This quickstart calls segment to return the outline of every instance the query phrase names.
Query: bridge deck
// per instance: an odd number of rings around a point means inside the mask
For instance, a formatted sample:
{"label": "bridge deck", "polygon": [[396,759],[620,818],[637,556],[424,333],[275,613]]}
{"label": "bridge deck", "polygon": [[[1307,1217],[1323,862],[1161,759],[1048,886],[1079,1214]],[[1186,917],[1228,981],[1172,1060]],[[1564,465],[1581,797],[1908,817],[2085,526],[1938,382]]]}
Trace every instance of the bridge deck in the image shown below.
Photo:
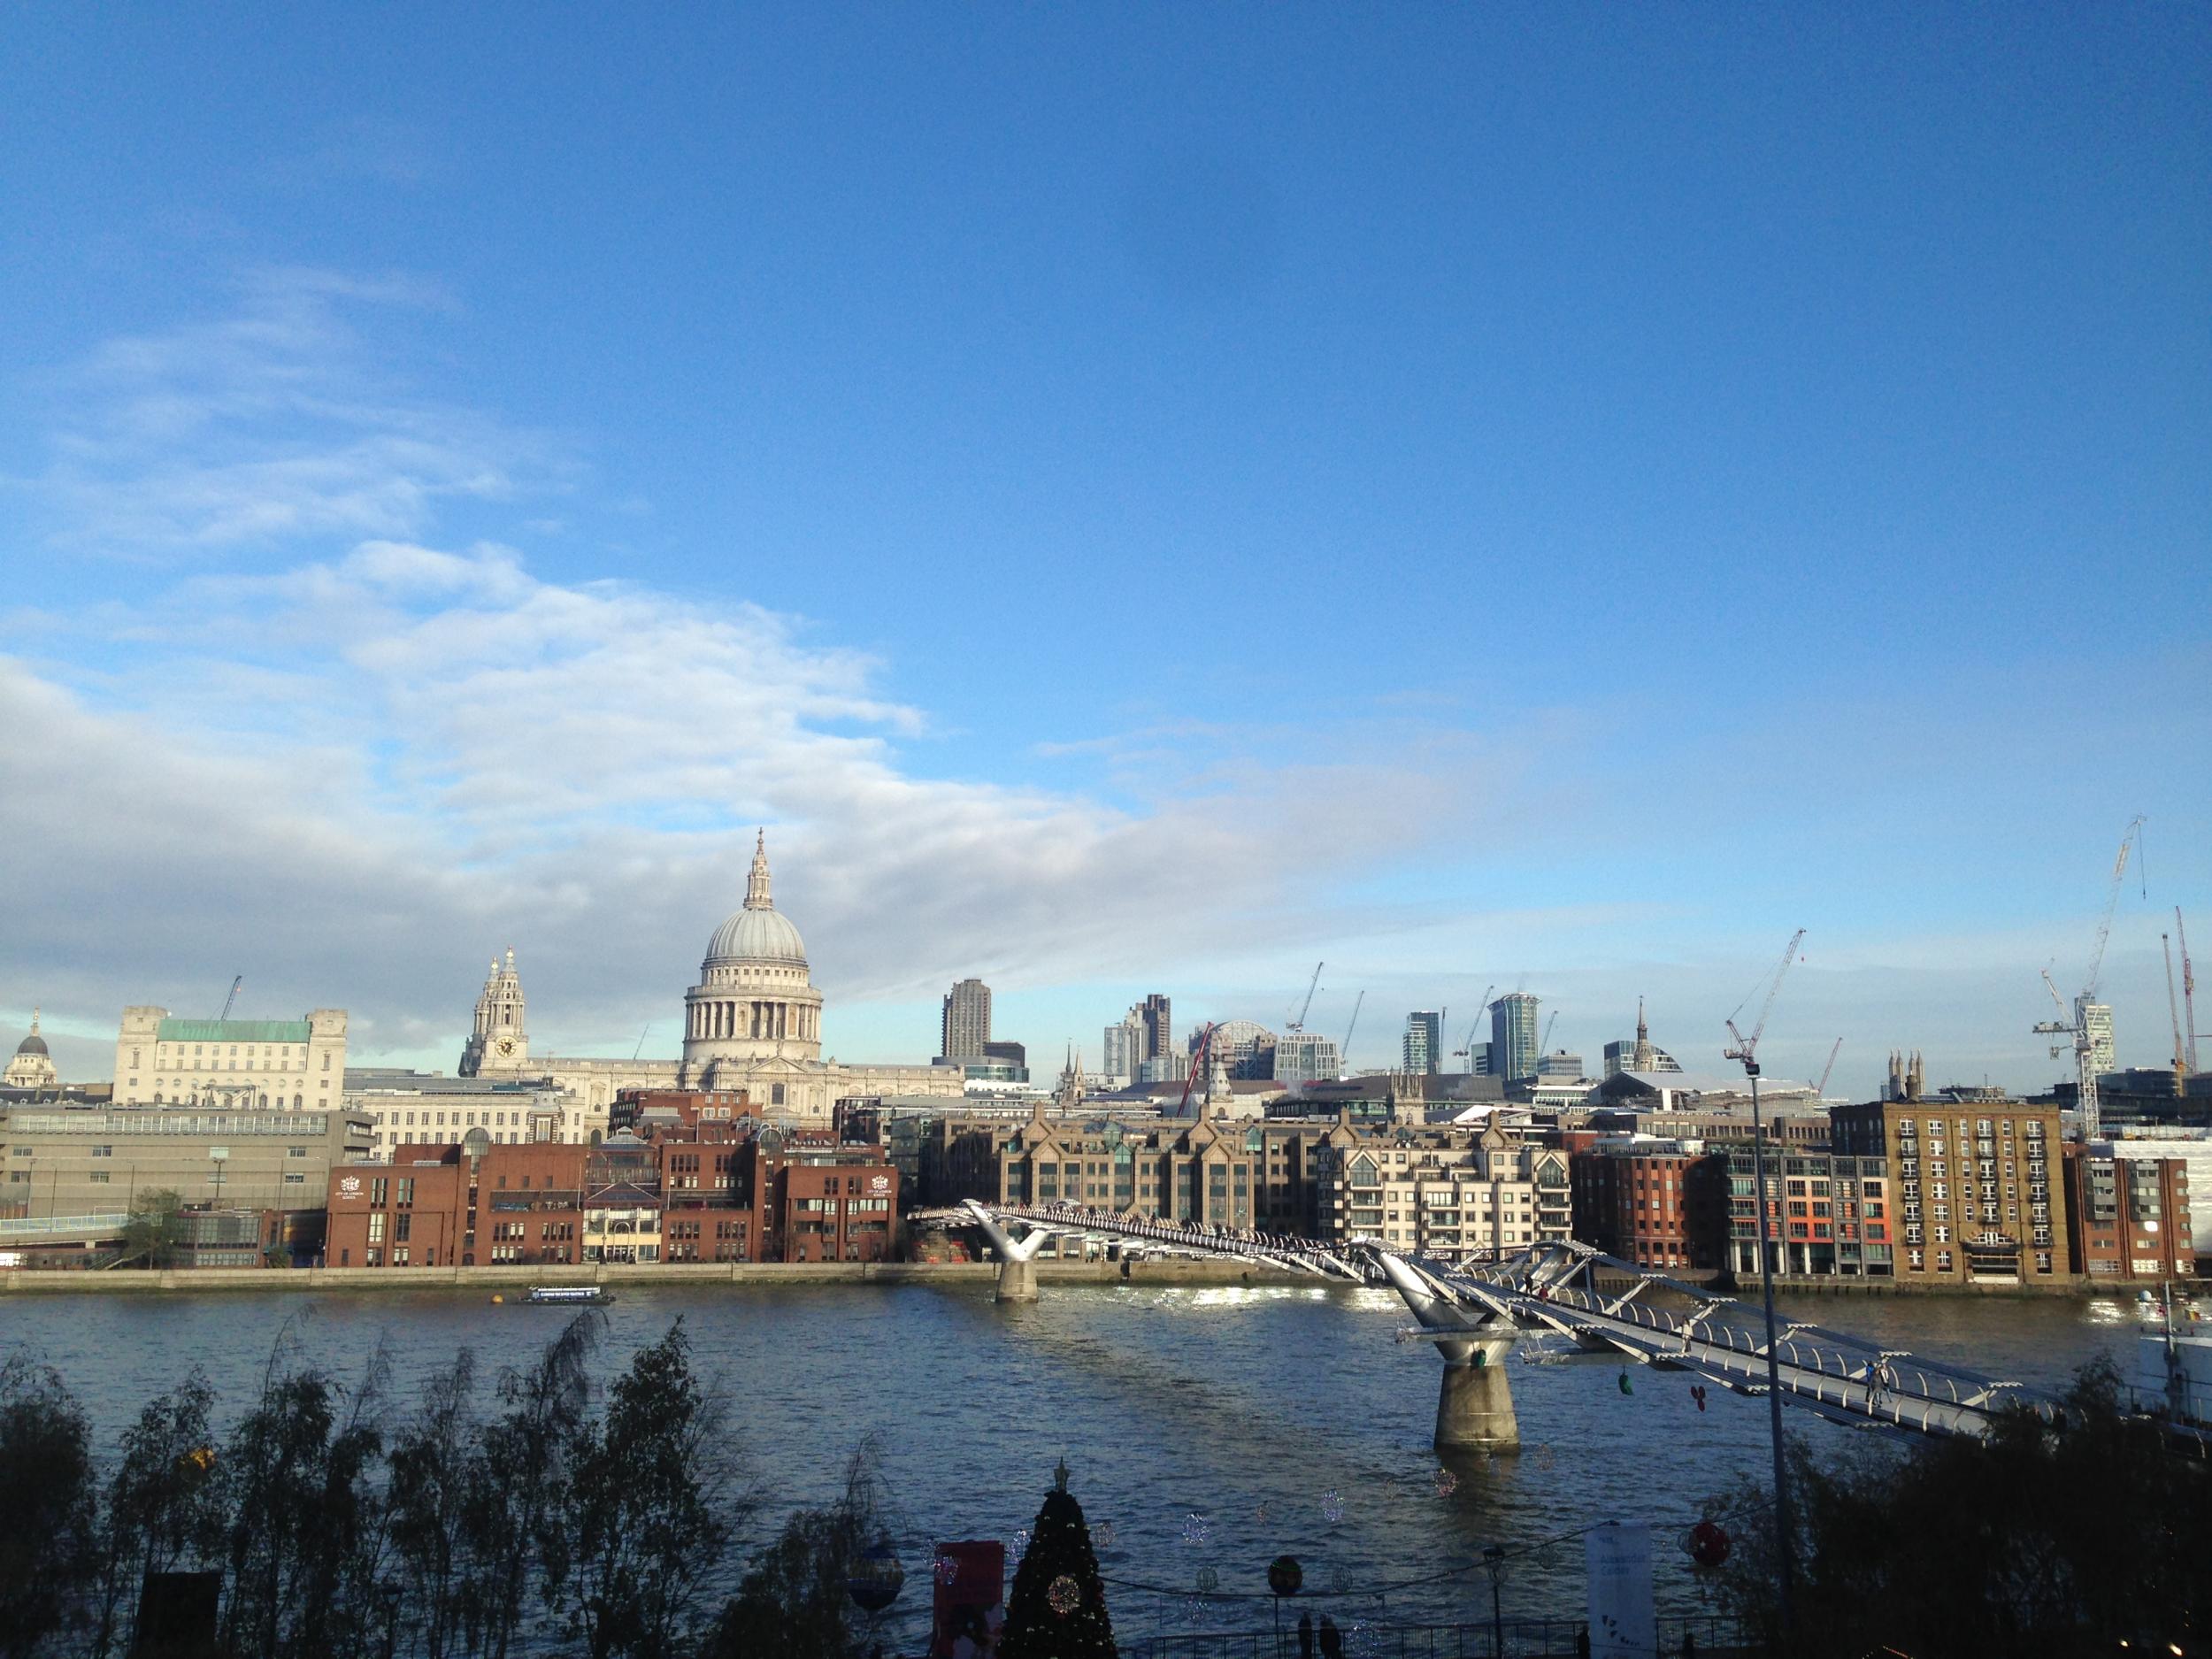
{"label": "bridge deck", "polygon": [[1070,1205],[1042,1206],[972,1203],[970,1208],[1004,1221],[1018,1220],[1033,1228],[1064,1235],[1110,1238],[1179,1253],[1225,1256],[1252,1261],[1319,1277],[1365,1283],[1366,1276],[1354,1259],[1320,1242],[1255,1233],[1221,1233]]}
{"label": "bridge deck", "polygon": [[[1525,1327],[1548,1328],[1655,1366],[1686,1370],[1743,1394],[1763,1394],[1768,1386],[1764,1330],[1736,1300],[1663,1277],[1576,1244],[1542,1247],[1518,1258],[1484,1268],[1421,1266],[1424,1275],[1464,1303],[1501,1313]],[[1996,1379],[1796,1320],[1778,1326],[1775,1376],[1785,1400],[1839,1421],[1940,1433],[1985,1433],[1992,1413],[2008,1402],[2055,1417],[2057,1402],[2016,1381]],[[1696,1298],[1695,1307],[1682,1313],[1635,1300],[1650,1285]],[[1595,1282],[1599,1269],[1631,1277],[1630,1289],[1609,1295]]]}

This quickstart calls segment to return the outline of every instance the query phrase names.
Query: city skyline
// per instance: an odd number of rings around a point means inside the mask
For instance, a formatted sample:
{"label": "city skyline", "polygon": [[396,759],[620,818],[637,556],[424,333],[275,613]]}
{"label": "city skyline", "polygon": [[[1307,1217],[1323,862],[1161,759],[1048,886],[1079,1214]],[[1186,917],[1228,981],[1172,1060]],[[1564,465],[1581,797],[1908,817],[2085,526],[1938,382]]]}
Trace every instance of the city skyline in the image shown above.
{"label": "city skyline", "polygon": [[[1693,1071],[1721,1070],[1722,1025],[1796,926],[1810,930],[1763,1051],[1778,1074],[1813,1078],[1840,1035],[1833,1092],[1871,1098],[1891,1048],[1924,1051],[1932,1078],[2048,1087],[2042,968],[2078,993],[2121,826],[2147,813],[2147,897],[2129,876],[2101,987],[2124,1066],[2168,1056],[2161,934],[2176,903],[2212,938],[2211,659],[2200,612],[2212,355],[2200,315],[2203,15],[2075,14],[2014,20],[1897,11],[1854,17],[1569,19],[1141,13],[979,19],[759,15],[520,37],[493,16],[452,19],[438,54],[400,17],[301,12],[258,26],[127,13],[99,40],[59,13],[9,19],[0,91],[18,118],[0,175],[30,233],[0,292],[16,328],[0,372],[0,822],[17,875],[0,953],[0,1034],[41,1027],[65,1077],[103,1076],[123,1006],[212,1015],[236,973],[250,1017],[347,1006],[361,1057],[449,1068],[488,951],[516,946],[530,971],[534,1048],[580,1056],[672,1049],[700,917],[732,907],[761,824],[834,1007],[824,1048],[850,1061],[926,1058],[947,984],[987,980],[999,1028],[1052,1057],[1164,987],[1184,1015],[1284,1025],[1316,957],[1329,963],[1309,1024],[1378,1066],[1413,1009],[1472,1009],[1485,986],[1526,984],[1567,1048],[1594,1057],[1650,996],[1655,1039]],[[1471,675],[1457,611],[1492,615]]]}

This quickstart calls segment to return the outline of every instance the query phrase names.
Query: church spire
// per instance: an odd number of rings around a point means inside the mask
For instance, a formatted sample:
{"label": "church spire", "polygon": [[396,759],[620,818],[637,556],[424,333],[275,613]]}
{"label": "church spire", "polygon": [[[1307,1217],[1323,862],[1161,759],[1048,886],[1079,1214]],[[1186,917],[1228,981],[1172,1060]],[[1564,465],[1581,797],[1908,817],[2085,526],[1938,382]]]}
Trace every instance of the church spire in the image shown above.
{"label": "church spire", "polygon": [[757,833],[756,853],[752,862],[744,908],[748,910],[772,910],[770,870],[764,849],[764,827]]}

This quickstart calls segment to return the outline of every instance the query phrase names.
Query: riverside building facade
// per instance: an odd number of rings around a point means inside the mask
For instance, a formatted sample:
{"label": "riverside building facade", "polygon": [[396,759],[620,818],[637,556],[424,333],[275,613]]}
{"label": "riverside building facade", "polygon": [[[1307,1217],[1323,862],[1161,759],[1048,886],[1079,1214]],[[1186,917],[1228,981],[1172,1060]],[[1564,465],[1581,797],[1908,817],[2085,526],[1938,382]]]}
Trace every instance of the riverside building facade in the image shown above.
{"label": "riverside building facade", "polygon": [[1509,1255],[1536,1243],[1566,1240],[1571,1233],[1571,1198],[1566,1154],[1489,1123],[1479,1128],[1403,1126],[1376,1132],[1352,1143],[1324,1142],[1318,1156],[1323,1237],[1338,1243],[1373,1238],[1392,1248],[1455,1261]]}
{"label": "riverside building facade", "polygon": [[120,1217],[144,1191],[174,1190],[185,1205],[292,1212],[322,1208],[330,1169],[368,1154],[370,1125],[348,1112],[291,1109],[277,1110],[17,1108],[0,1117],[6,1175],[0,1177],[0,1215],[20,1219]]}
{"label": "riverside building facade", "polygon": [[1924,1100],[1878,1101],[1836,1107],[1831,1114],[1836,1153],[1884,1159],[1891,1191],[1897,1278],[1920,1282],[2047,1284],[2066,1279],[2075,1271],[2065,1225],[2060,1109],[2016,1101],[1960,1102]]}
{"label": "riverside building facade", "polygon": [[1660,1271],[1675,1272],[1719,1271],[1726,1263],[1729,1218],[1728,1161],[1724,1156],[1648,1140],[1598,1142],[1570,1155],[1574,1237],[1606,1253]]}
{"label": "riverside building facade", "polygon": [[[1883,1157],[1791,1148],[1766,1152],[1767,1245],[1777,1274],[1796,1277],[1896,1277],[1899,1223],[1889,1166]],[[1759,1273],[1759,1194],[1754,1152],[1740,1146],[1724,1154],[1729,1198],[1726,1266],[1741,1280]]]}
{"label": "riverside building facade", "polygon": [[641,1133],[617,1130],[596,1145],[497,1143],[474,1129],[457,1145],[403,1146],[389,1163],[360,1162],[332,1171],[328,1187],[330,1265],[394,1268],[512,1264],[882,1261],[894,1253],[899,1178],[878,1147],[841,1142],[825,1130],[784,1129],[751,1117],[714,1118],[712,1106],[644,1114]]}
{"label": "riverside building facade", "polygon": [[2069,1241],[2079,1271],[2093,1282],[2123,1279],[2157,1281],[2193,1278],[2199,1264],[2191,1223],[2193,1191],[2188,1164],[2180,1157],[2116,1156],[2110,1142],[2090,1146],[2067,1145],[2063,1151]]}

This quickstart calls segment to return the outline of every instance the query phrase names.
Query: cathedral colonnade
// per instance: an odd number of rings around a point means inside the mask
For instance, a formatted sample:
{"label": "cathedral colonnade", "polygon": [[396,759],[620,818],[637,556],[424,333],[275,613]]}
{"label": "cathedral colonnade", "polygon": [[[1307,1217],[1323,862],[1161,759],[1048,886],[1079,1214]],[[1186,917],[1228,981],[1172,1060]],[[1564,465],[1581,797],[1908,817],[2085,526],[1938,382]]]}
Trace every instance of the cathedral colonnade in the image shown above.
{"label": "cathedral colonnade", "polygon": [[818,1041],[818,1010],[811,1006],[770,999],[708,998],[693,1002],[686,1034],[687,1041],[697,1042],[720,1041]]}

